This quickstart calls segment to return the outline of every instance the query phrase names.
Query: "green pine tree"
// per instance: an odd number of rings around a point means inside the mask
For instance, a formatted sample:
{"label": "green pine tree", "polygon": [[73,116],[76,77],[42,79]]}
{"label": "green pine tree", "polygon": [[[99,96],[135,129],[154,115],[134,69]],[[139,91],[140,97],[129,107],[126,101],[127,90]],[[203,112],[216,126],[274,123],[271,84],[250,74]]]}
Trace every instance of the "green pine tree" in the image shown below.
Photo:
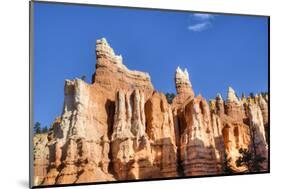
{"label": "green pine tree", "polygon": [[249,150],[247,149],[240,148],[239,151],[239,152],[241,155],[236,161],[236,166],[238,167],[245,166],[248,170],[250,172],[259,172],[261,169],[262,168],[261,165],[265,160],[265,158],[259,155],[255,154]]}
{"label": "green pine tree", "polygon": [[41,124],[38,122],[37,121],[34,125],[34,133],[37,134],[41,133]]}
{"label": "green pine tree", "polygon": [[233,174],[234,173],[232,169],[231,168],[230,161],[231,163],[231,158],[227,158],[226,153],[224,155],[224,159],[222,167],[224,175],[225,174]]}
{"label": "green pine tree", "polygon": [[254,93],[252,92],[248,95],[252,98],[254,98]]}
{"label": "green pine tree", "polygon": [[175,94],[173,93],[166,93],[165,95],[167,100],[169,104],[171,104],[175,96]]}

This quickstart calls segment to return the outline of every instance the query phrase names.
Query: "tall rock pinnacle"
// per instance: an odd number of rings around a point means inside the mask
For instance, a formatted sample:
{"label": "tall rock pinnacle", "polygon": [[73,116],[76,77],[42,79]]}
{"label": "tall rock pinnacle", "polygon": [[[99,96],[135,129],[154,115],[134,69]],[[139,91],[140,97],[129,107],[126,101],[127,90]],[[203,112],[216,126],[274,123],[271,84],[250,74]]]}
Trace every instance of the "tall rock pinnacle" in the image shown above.
{"label": "tall rock pinnacle", "polygon": [[189,75],[187,69],[184,69],[184,71],[179,67],[177,67],[175,76],[175,80],[177,92],[178,94],[183,93],[185,93],[189,91],[192,86],[190,81],[189,79]]}
{"label": "tall rock pinnacle", "polygon": [[229,102],[235,102],[239,104],[239,101],[233,88],[232,87],[228,87],[227,100]]}
{"label": "tall rock pinnacle", "polygon": [[121,68],[126,69],[127,69],[125,65],[123,65],[122,60],[122,55],[116,55],[114,51],[110,46],[109,44],[105,38],[103,38],[101,39],[96,41],[96,53],[97,59],[101,58],[102,57],[107,58],[114,64],[115,64]]}
{"label": "tall rock pinnacle", "polygon": [[242,104],[236,95],[236,94],[233,88],[229,87],[228,89],[227,96],[226,106],[225,108],[226,114],[236,120],[242,121],[243,119],[243,108]]}
{"label": "tall rock pinnacle", "polygon": [[189,79],[189,75],[187,69],[184,69],[184,71],[179,67],[177,67],[175,74],[175,83],[176,87],[177,95],[174,99],[172,105],[175,108],[179,106],[184,102],[192,100],[194,98],[194,94],[191,83]]}
{"label": "tall rock pinnacle", "polygon": [[216,104],[217,114],[221,115],[224,114],[224,102],[220,93],[218,93],[216,97]]}
{"label": "tall rock pinnacle", "polygon": [[154,89],[152,83],[151,83],[149,74],[145,72],[137,71],[128,69],[123,63],[122,55],[116,55],[114,51],[110,46],[106,39],[102,37],[102,39],[96,41],[96,71],[93,75],[92,81],[94,85],[98,85],[107,90],[112,92],[112,98],[115,99],[115,93],[120,90],[127,91],[131,91],[137,89],[139,89],[145,92],[145,98],[150,97]]}

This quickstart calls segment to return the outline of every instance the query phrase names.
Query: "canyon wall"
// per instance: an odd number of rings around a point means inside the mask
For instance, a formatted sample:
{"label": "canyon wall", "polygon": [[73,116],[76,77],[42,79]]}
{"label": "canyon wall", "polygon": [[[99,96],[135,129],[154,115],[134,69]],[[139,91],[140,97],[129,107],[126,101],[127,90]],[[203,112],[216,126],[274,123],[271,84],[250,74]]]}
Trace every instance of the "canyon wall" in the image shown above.
{"label": "canyon wall", "polygon": [[267,138],[268,126],[268,97],[261,96],[239,99],[232,88],[228,89],[227,98],[225,102],[219,93],[215,99],[208,102],[201,95],[195,96],[187,69],[183,70],[178,67],[175,72],[175,85],[177,94],[170,105],[167,101],[165,95],[155,90],[152,84],[148,73],[129,70],[123,63],[122,56],[116,54],[104,38],[96,42],[96,67],[91,85],[80,79],[66,80],[64,88],[64,103],[62,115],[56,118],[47,135],[37,135],[34,139],[34,185],[67,184],[93,182],[158,178],[165,178],[181,176],[195,176],[224,174],[225,162],[229,160],[229,165],[233,172],[247,172],[247,166],[237,166],[235,162],[240,156],[239,150],[244,147],[267,159],[262,163],[262,171],[266,171],[268,167],[267,163],[268,153]]}

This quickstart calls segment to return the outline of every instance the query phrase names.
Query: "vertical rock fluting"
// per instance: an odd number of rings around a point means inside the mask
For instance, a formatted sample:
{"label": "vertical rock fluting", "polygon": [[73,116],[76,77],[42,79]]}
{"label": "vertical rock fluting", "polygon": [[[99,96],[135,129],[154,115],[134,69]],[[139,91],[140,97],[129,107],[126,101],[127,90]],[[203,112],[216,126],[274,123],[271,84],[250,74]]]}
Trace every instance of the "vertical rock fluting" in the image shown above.
{"label": "vertical rock fluting", "polygon": [[170,106],[167,101],[166,97],[162,93],[154,92],[151,98],[146,102],[145,107],[146,120],[147,124],[146,131],[149,138],[151,142],[152,153],[153,157],[153,165],[159,168],[162,176],[167,177],[177,177],[177,151],[174,125],[172,111]]}
{"label": "vertical rock fluting", "polygon": [[[221,173],[221,164],[223,160],[223,141],[221,136],[219,136],[221,132],[221,124],[218,118],[210,114],[209,107],[205,99],[200,96],[194,98],[194,95],[188,75],[187,70],[183,71],[179,68],[176,71],[175,81],[178,95],[175,98],[172,105],[174,114],[175,126],[179,131],[179,136],[180,142],[176,144],[180,150],[178,151],[184,176],[208,175]],[[219,111],[223,111],[222,107]]]}
{"label": "vertical rock fluting", "polygon": [[261,110],[263,119],[264,129],[265,127],[265,133],[266,139],[268,142],[268,116],[269,118],[268,109],[268,103],[266,99],[267,99],[267,96],[263,97],[262,95],[259,95],[258,100],[258,104]]}
{"label": "vertical rock fluting", "polygon": [[245,171],[245,167],[236,167],[236,160],[242,155],[238,152],[241,148],[248,149],[250,142],[250,136],[249,127],[244,123],[244,119],[246,115],[245,110],[243,106],[243,102],[239,100],[234,90],[230,87],[228,88],[227,99],[225,103],[220,94],[217,95],[216,100],[216,104],[214,114],[218,119],[221,124],[221,131],[224,144],[225,152],[225,157],[230,161],[229,163],[234,172]]}
{"label": "vertical rock fluting", "polygon": [[250,130],[252,138],[251,139],[252,147],[252,151],[254,151],[254,155],[257,155],[261,157],[265,158],[265,160],[262,164],[262,170],[267,170],[268,168],[268,146],[266,141],[264,125],[263,124],[263,117],[262,112],[259,106],[259,105],[250,103],[249,106],[248,111],[249,109],[249,114]]}
{"label": "vertical rock fluting", "polygon": [[106,114],[105,110],[100,108],[99,112],[96,112],[95,108],[102,107],[101,103],[104,107],[105,100],[98,102],[93,100],[93,98],[97,98],[96,93],[91,93],[92,90],[90,85],[87,84],[83,81],[78,79],[70,82],[68,79],[65,84],[65,99],[62,117],[55,121],[49,133],[49,147],[50,159],[48,175],[45,179],[44,184],[78,183],[105,180],[112,180],[112,176],[102,170],[106,170],[109,150],[105,145],[110,142],[105,140],[108,130],[106,123],[101,114]]}
{"label": "vertical rock fluting", "polygon": [[153,166],[153,158],[151,152],[151,147],[146,133],[145,132],[145,123],[144,100],[144,93],[137,90],[135,90],[131,93],[125,93],[121,91],[118,91],[115,104],[116,108],[114,120],[114,124],[112,136],[111,141],[111,145],[113,161],[113,168],[118,180],[139,179],[149,178],[153,178],[159,176],[159,170]]}
{"label": "vertical rock fluting", "polygon": [[[218,104],[214,100],[214,106],[212,107],[211,108],[210,114],[211,118],[211,123],[213,131],[214,144],[215,148],[215,152],[217,169],[217,173],[222,173],[224,167],[223,162],[225,162],[225,147],[222,133],[223,125],[222,121],[221,120],[220,115],[222,115],[221,109],[220,109],[221,107],[216,105]],[[219,109],[217,110],[216,111],[216,106]],[[220,101],[221,101],[221,99],[217,99]]]}
{"label": "vertical rock fluting", "polygon": [[[120,89],[128,90],[139,89],[143,90],[145,94],[145,99],[152,95],[153,88],[148,74],[142,72],[129,70],[126,66],[122,64],[122,57],[116,55],[105,39],[97,40],[96,49],[97,62],[96,71],[93,77],[94,83],[90,85],[79,79],[72,80],[66,80],[65,87],[65,96],[63,112],[59,120],[55,121],[49,133],[49,142],[48,142],[50,157],[48,167],[48,172],[43,184],[48,185],[53,184],[74,183],[93,182],[113,180],[115,175],[111,175],[110,165],[111,161],[110,157],[110,141],[114,119],[115,106],[114,104],[116,91]],[[145,128],[140,131],[138,128],[141,123],[134,122],[132,128],[132,132],[141,132],[136,135],[143,135]],[[139,116],[133,114],[132,117]],[[144,117],[144,113],[140,117]]]}
{"label": "vertical rock fluting", "polygon": [[235,172],[239,172],[246,171],[246,167],[239,167],[236,165],[236,161],[241,155],[239,152],[240,149],[248,149],[250,144],[250,134],[248,126],[240,122],[236,122],[231,119],[232,118],[224,117],[223,120],[223,126],[222,133],[224,141],[226,156],[226,158],[230,160],[230,165],[233,171]]}
{"label": "vertical rock fluting", "polygon": [[186,68],[184,71],[179,67],[176,69],[175,76],[175,82],[177,94],[173,100],[172,103],[172,109],[174,124],[175,132],[175,136],[177,148],[177,156],[179,164],[179,175],[184,175],[184,168],[181,166],[182,162],[182,155],[181,157],[182,151],[181,140],[183,132],[186,131],[187,123],[185,117],[184,111],[184,107],[194,99],[194,91],[193,91],[191,83],[189,79],[189,75]]}
{"label": "vertical rock fluting", "polygon": [[244,148],[249,149],[257,155],[263,156],[266,160],[262,165],[262,171],[268,170],[268,148],[266,139],[268,127],[268,95],[239,99],[232,88],[229,88],[226,102],[219,93],[215,100],[210,100],[210,106],[201,95],[195,97],[187,70],[182,70],[178,67],[175,74],[175,81],[177,94],[170,105],[163,94],[155,91],[147,73],[129,70],[123,63],[122,56],[115,55],[114,51],[104,38],[96,41],[96,70],[92,77],[93,83],[89,84],[79,79],[65,81],[63,113],[53,123],[47,135],[36,135],[34,139],[34,185],[68,184],[105,181],[162,178],[184,176],[197,176],[214,175],[223,173],[225,158],[230,159],[230,167],[235,172],[247,171],[246,167],[238,167],[235,162],[241,155],[239,149]]}
{"label": "vertical rock fluting", "polygon": [[[266,127],[264,127],[264,123],[268,123],[263,121],[263,117],[268,118],[268,113],[267,115],[268,108],[266,102],[261,95],[257,96],[253,98],[249,97],[247,101],[244,95],[241,100],[238,99],[233,89],[229,87],[228,93],[227,100],[225,104],[226,108],[226,114],[221,114],[220,118],[223,125],[222,133],[224,138],[225,149],[227,156],[231,161],[230,163],[234,171],[238,172],[243,171],[247,171],[245,167],[237,167],[235,162],[241,155],[239,152],[240,149],[247,149],[258,154],[266,158],[262,166],[263,170],[267,170],[267,157],[268,151],[266,139]],[[222,101],[218,97],[215,104],[222,104],[217,101]],[[218,105],[216,110],[218,115]],[[255,145],[256,142],[259,145]],[[263,109],[263,111],[260,110]]]}
{"label": "vertical rock fluting", "polygon": [[214,138],[214,132],[211,121],[210,117],[209,108],[207,102],[200,96],[198,96],[188,104],[185,107],[184,113],[187,126],[183,132],[181,136],[181,155],[182,165],[184,169],[184,176],[192,176],[205,175],[218,174],[218,168],[217,163],[216,150]]}

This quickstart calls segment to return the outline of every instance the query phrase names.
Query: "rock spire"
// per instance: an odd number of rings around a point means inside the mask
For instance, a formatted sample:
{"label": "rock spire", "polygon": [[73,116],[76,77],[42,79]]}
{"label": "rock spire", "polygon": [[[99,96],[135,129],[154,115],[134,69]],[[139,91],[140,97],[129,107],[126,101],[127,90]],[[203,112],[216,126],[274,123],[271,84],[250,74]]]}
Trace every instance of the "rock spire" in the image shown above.
{"label": "rock spire", "polygon": [[128,69],[125,65],[121,55],[116,55],[105,38],[96,41],[96,68],[91,85],[80,79],[66,80],[64,88],[64,102],[62,114],[56,118],[47,134],[42,134],[34,136],[34,185],[68,184],[122,180],[165,178],[181,176],[200,176],[224,174],[226,158],[230,160],[228,166],[234,172],[243,172],[250,171],[244,166],[237,166],[235,162],[242,155],[238,152],[241,148],[248,149],[263,157],[267,160],[261,166],[262,171],[268,171],[268,149],[267,140],[269,124],[268,119],[268,108],[269,98],[267,94],[259,95],[254,98],[250,97],[240,100],[230,86],[225,101],[219,93],[209,104],[201,95],[195,96],[192,87],[187,69],[182,70],[179,66],[175,72],[175,85],[177,94],[170,105],[163,93],[154,90],[148,73]]}

